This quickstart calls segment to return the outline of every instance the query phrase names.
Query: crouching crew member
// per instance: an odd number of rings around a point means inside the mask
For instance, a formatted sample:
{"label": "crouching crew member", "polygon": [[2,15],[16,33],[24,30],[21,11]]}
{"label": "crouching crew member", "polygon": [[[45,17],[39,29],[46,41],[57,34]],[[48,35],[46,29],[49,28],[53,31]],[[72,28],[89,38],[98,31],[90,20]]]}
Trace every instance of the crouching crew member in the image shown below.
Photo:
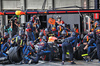
{"label": "crouching crew member", "polygon": [[34,42],[32,41],[31,40],[28,44],[28,45],[24,53],[23,54],[23,61],[22,59],[21,64],[23,63],[27,64],[28,62],[29,64],[33,62],[31,61],[35,59],[31,57],[31,54],[35,52],[36,54],[34,47]]}
{"label": "crouching crew member", "polygon": [[11,44],[11,38],[8,38],[7,42],[4,44],[1,50],[1,52],[5,52],[10,48]]}
{"label": "crouching crew member", "polygon": [[66,31],[67,30],[64,30],[60,33],[62,34],[58,37],[56,38],[60,39],[64,39],[70,36]]}
{"label": "crouching crew member", "polygon": [[0,50],[1,50],[3,46],[7,41],[9,37],[9,34],[6,32],[4,32],[4,36],[1,38],[0,39],[1,44],[0,42],[1,46],[0,44],[1,48],[0,46],[1,49]]}
{"label": "crouching crew member", "polygon": [[[38,63],[40,56],[42,56],[46,54],[50,53],[49,56],[49,60],[51,61],[51,50],[50,52],[51,49],[47,42],[46,36],[43,36],[42,41],[41,40],[40,45],[38,49],[39,49],[38,54],[37,52],[37,56],[33,61],[36,63]],[[45,49],[49,48],[48,49],[48,50]],[[45,50],[46,50],[46,51],[45,52]]]}

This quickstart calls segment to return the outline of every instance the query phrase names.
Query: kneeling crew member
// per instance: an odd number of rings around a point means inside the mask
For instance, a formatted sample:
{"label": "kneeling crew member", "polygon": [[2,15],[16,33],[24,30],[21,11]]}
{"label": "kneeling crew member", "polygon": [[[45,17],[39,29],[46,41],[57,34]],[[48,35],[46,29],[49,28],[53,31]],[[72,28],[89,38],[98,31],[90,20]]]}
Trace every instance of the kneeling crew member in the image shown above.
{"label": "kneeling crew member", "polygon": [[[40,56],[50,53],[49,55],[49,59],[51,62],[51,51],[50,50],[51,49],[47,42],[45,41],[47,41],[46,36],[43,36],[42,41],[40,43],[39,51],[38,51],[36,59],[34,61],[36,64],[39,60]],[[46,50],[45,52],[45,48],[46,49],[49,48],[49,50]]]}

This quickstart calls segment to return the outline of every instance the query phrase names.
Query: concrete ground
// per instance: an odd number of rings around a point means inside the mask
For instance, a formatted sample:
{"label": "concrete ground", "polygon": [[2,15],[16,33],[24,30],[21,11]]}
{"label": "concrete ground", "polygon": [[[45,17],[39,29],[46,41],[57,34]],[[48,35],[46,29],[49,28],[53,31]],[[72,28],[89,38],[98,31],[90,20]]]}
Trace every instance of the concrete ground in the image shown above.
{"label": "concrete ground", "polygon": [[55,61],[51,62],[45,61],[39,61],[39,63],[37,64],[29,64],[31,65],[27,64],[20,64],[22,65],[18,64],[10,64],[4,65],[0,64],[0,66],[100,66],[100,63],[98,63],[98,60],[93,60],[93,62],[90,62],[86,63],[86,62],[82,60],[75,61],[76,63],[76,65],[71,65],[69,61],[68,63],[66,60],[65,65],[61,65],[61,61]]}

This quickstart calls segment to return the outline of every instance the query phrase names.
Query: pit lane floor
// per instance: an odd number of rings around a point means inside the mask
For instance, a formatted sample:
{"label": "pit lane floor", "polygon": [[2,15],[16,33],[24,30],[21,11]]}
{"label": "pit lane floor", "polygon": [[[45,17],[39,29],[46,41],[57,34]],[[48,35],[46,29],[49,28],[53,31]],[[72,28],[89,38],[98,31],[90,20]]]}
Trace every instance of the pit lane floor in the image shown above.
{"label": "pit lane floor", "polygon": [[39,63],[37,64],[29,64],[31,65],[27,64],[10,64],[4,65],[0,64],[0,66],[100,66],[100,63],[98,63],[98,60],[93,60],[93,62],[88,62],[88,63],[82,60],[76,60],[75,62],[77,63],[75,65],[71,65],[70,62],[66,61],[65,64],[66,65],[61,65],[61,61],[54,61],[50,62],[46,61],[39,61]]}

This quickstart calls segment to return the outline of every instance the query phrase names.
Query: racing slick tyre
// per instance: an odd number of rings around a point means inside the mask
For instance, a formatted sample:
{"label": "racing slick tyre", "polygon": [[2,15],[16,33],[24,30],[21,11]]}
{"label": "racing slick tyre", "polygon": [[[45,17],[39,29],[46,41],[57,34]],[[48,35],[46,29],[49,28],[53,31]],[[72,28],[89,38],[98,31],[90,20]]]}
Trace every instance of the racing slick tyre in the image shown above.
{"label": "racing slick tyre", "polygon": [[79,52],[79,50],[76,50],[74,53],[74,58],[77,60],[82,60],[83,58]]}
{"label": "racing slick tyre", "polygon": [[12,64],[12,62],[16,63],[21,61],[22,59],[22,52],[21,48],[17,47],[11,47],[9,50],[8,54],[9,58],[9,59],[11,62]]}
{"label": "racing slick tyre", "polygon": [[78,47],[76,51],[74,53],[74,58],[77,60],[82,60],[84,58],[80,55],[85,54],[87,53],[87,50],[82,49],[86,46],[82,44],[81,43],[80,47]]}

